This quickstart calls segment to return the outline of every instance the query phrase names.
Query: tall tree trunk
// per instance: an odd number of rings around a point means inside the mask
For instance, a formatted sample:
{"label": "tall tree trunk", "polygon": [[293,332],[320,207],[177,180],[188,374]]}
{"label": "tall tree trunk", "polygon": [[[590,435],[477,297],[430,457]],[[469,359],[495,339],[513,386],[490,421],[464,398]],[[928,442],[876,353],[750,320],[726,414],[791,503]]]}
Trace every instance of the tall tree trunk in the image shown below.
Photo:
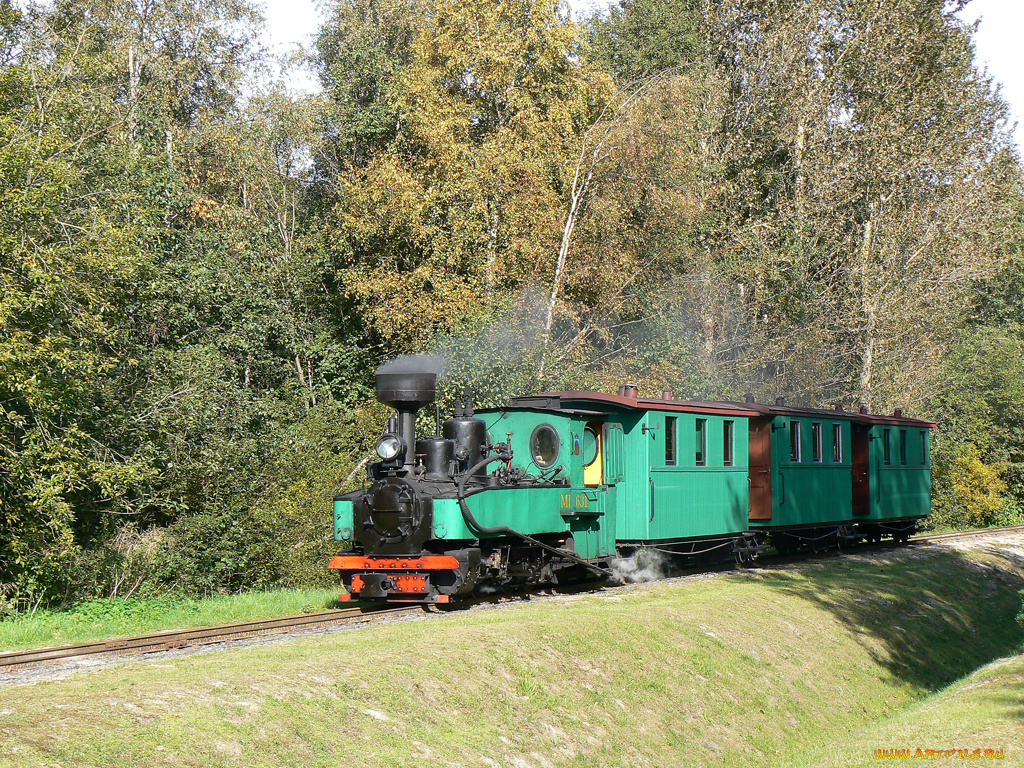
{"label": "tall tree trunk", "polygon": [[582,157],[581,163],[577,165],[569,211],[566,218],[556,266],[552,289],[548,303],[542,339],[542,355],[537,377],[539,382],[543,382],[546,359],[553,324],[554,312],[571,243],[572,235],[578,220],[584,198],[594,173],[594,165],[590,167],[579,185]]}
{"label": "tall tree trunk", "polygon": [[860,286],[861,300],[866,322],[866,335],[859,379],[859,387],[863,404],[871,411],[877,330],[877,307],[871,292],[871,252],[874,229],[874,214],[876,210],[876,203],[870,203],[871,216],[864,226],[864,234],[860,257]]}
{"label": "tall tree trunk", "polygon": [[795,202],[797,220],[802,229],[804,222],[807,175],[804,166],[804,153],[806,142],[806,129],[804,119],[801,114],[798,126],[794,154],[796,178],[795,182]]}
{"label": "tall tree trunk", "polygon": [[128,109],[128,129],[130,138],[134,143],[137,133],[137,115],[138,91],[141,74],[141,64],[134,45],[130,45],[128,51],[129,98]]}
{"label": "tall tree trunk", "polygon": [[[579,158],[576,165],[571,189],[570,206],[566,216],[551,292],[548,302],[542,336],[542,353],[537,378],[542,383],[556,306],[574,230],[577,224],[598,165],[608,156],[608,145],[613,136],[613,131],[624,116],[628,114],[641,96],[655,83],[668,78],[677,72],[677,68],[671,67],[628,85],[617,93],[609,102],[584,136]],[[599,138],[592,147],[588,144],[599,127],[603,128]]]}

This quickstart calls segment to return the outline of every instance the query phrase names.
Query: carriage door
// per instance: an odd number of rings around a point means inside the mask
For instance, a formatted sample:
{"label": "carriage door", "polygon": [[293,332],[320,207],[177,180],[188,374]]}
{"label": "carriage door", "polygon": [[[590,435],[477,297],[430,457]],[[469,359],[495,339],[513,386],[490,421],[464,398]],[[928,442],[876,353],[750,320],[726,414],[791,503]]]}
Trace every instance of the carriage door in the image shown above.
{"label": "carriage door", "polygon": [[771,449],[771,417],[750,418],[749,426],[749,520],[770,520],[772,516]]}
{"label": "carriage door", "polygon": [[622,457],[622,424],[610,424],[593,420],[585,425],[582,437],[582,457],[584,478],[583,503],[577,501],[574,519],[570,524],[570,529],[573,533],[577,554],[590,559],[605,557],[614,554],[617,517],[617,492],[616,483],[621,479]]}
{"label": "carriage door", "polygon": [[852,510],[854,515],[868,515],[870,511],[870,461],[869,456],[870,426],[854,422],[851,429],[852,467],[852,485],[853,491]]}
{"label": "carriage door", "polygon": [[608,422],[603,425],[603,470],[605,487],[601,491],[604,496],[603,516],[601,522],[600,544],[602,556],[615,553],[616,536],[618,523],[618,498],[622,492],[620,486],[624,479],[623,428],[620,423]]}
{"label": "carriage door", "polygon": [[588,422],[584,428],[583,445],[584,485],[590,487],[603,485],[604,481],[604,425],[600,422]]}

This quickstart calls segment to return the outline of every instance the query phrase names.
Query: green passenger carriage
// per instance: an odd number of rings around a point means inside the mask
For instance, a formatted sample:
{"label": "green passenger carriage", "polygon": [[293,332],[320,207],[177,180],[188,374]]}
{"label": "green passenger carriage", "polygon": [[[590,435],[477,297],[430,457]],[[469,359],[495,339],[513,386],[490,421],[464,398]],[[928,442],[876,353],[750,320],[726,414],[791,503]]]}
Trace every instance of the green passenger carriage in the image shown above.
{"label": "green passenger carriage", "polygon": [[[916,522],[930,511],[930,470],[926,460],[886,467],[892,472],[882,480],[878,476],[880,444],[875,443],[883,433],[898,432],[906,449],[907,434],[912,436],[925,458],[931,422],[903,418],[900,412],[892,417],[871,416],[864,409],[860,413],[787,407],[780,398],[774,406],[746,403],[759,414],[750,420],[750,528],[757,531],[772,532],[771,542],[782,552],[792,551],[803,545],[815,550],[890,535],[903,540],[916,528]],[[893,497],[898,488],[901,498]]]}

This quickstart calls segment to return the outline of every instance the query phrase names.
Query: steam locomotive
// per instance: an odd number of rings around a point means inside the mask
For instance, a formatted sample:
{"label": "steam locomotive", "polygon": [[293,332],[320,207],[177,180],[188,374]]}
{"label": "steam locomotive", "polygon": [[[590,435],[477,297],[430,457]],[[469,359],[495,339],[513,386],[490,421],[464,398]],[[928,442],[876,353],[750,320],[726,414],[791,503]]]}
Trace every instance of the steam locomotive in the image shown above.
{"label": "steam locomotive", "polygon": [[667,389],[660,398],[640,398],[636,385],[621,386],[617,394],[576,391],[513,398],[509,407],[475,411],[469,390],[457,399],[453,415],[442,423],[438,412],[435,435],[416,437],[419,410],[436,401],[437,374],[417,367],[414,357],[408,364],[377,369],[377,399],[395,409],[375,447],[379,461],[369,463],[363,488],[334,498],[334,537],[349,547],[330,561],[347,591],[342,600],[448,603],[482,591],[584,578],[610,579],[614,562],[648,550],[678,559],[725,554],[747,563],[771,545],[782,552],[843,546],[889,538],[904,542],[930,512],[930,431],[935,422],[894,415],[789,407],[781,398],[772,405],[757,404],[749,394],[743,402],[677,401]]}

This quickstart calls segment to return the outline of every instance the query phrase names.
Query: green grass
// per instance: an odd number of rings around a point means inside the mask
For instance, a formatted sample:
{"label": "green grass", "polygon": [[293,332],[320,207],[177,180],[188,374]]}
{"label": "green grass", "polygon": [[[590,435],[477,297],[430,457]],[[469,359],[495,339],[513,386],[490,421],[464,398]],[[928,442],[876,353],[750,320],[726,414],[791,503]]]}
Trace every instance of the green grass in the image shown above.
{"label": "green grass", "polygon": [[114,599],[93,601],[65,611],[39,611],[32,615],[19,615],[0,622],[0,651],[69,644],[142,634],[167,629],[205,626],[286,616],[303,612],[314,612],[337,606],[338,589],[321,590],[287,590],[218,596],[200,600],[176,599]]}
{"label": "green grass", "polygon": [[134,661],[66,680],[0,688],[0,765],[125,766],[422,766],[787,766],[873,762],[873,749],[904,740],[946,744],[946,737],[1006,751],[1004,765],[1021,764],[1019,681],[1023,659],[968,676],[993,660],[1019,652],[1022,636],[1016,621],[1024,566],[1007,553],[991,552],[977,559],[954,551],[922,551],[810,563],[796,572],[761,571],[700,580],[649,585],[604,595],[520,604],[506,609],[458,612],[424,621],[404,621],[279,644],[150,662]]}
{"label": "green grass", "polygon": [[[1018,655],[989,664],[947,689],[914,704],[904,711],[854,735],[852,739],[812,751],[804,765],[809,767],[878,765],[879,761],[876,751],[903,752],[913,756],[920,750],[922,759],[939,759],[928,755],[928,751],[980,751],[1002,751],[1003,757],[996,765],[1024,765],[1024,656]],[[955,755],[942,756],[948,761],[960,762],[964,757]]]}

